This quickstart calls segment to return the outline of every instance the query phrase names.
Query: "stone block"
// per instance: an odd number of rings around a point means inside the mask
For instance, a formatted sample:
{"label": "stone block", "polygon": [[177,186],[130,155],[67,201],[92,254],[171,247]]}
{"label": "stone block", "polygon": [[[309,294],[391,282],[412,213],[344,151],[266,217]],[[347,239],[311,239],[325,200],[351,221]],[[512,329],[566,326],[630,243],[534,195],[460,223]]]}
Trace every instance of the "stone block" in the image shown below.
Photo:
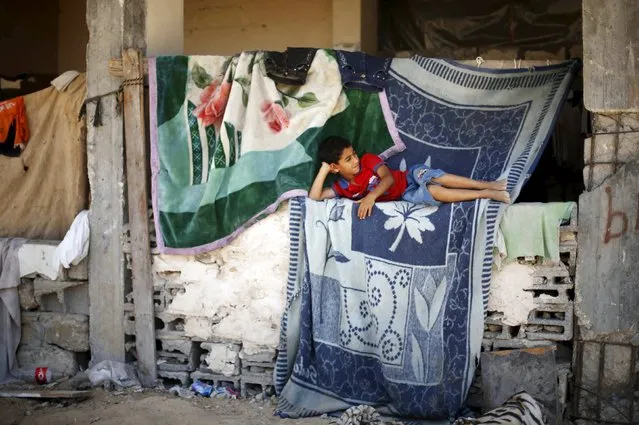
{"label": "stone block", "polygon": [[66,350],[77,352],[84,352],[89,350],[89,320],[88,316],[45,312],[23,312],[22,317],[23,329],[22,333],[23,343],[26,345],[35,347],[39,345],[49,344],[53,344]]}
{"label": "stone block", "polygon": [[73,266],[67,270],[67,275],[69,279],[74,280],[88,280],[88,262],[86,258],[77,264]]}
{"label": "stone block", "polygon": [[21,277],[34,277],[39,275],[54,280],[64,276],[62,266],[54,264],[54,256],[55,250],[59,242],[57,241],[28,241],[18,250],[18,255],[20,266],[20,271]]}
{"label": "stone block", "polygon": [[20,301],[20,305],[23,310],[34,310],[38,308],[39,304],[36,299],[34,295],[34,291],[33,280],[26,278],[22,278],[21,283],[18,288],[18,293]]}
{"label": "stone block", "polygon": [[17,354],[17,358],[20,369],[33,370],[37,367],[45,367],[49,368],[54,376],[72,376],[76,374],[78,370],[78,364],[74,353],[63,349],[59,347],[47,344],[44,344],[38,347],[24,345],[20,345]]}
{"label": "stone block", "polygon": [[558,412],[557,387],[558,383],[557,370],[555,366],[555,347],[539,347],[539,348],[481,353],[481,379],[484,398],[484,409],[491,410],[500,406],[512,395],[520,391],[526,391],[542,405],[547,416],[552,419],[547,422],[553,424]]}

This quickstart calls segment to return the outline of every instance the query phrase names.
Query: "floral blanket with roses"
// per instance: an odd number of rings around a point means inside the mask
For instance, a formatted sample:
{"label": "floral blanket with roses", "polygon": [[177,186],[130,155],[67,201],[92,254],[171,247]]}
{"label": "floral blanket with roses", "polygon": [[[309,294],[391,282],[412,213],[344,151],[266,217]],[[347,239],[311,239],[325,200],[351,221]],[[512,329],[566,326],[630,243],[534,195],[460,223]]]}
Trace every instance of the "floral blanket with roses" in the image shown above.
{"label": "floral blanket with roses", "polygon": [[170,56],[153,58],[149,61],[153,207],[159,250],[164,253],[191,254],[216,249],[228,243],[249,225],[275,210],[280,202],[291,197],[306,194],[316,171],[316,154],[318,145],[326,136],[335,134],[350,138],[358,149],[389,156],[404,149],[395,131],[387,127],[383,107],[385,96],[355,91],[343,92],[338,65],[331,50],[317,50],[304,86],[278,85],[266,75],[263,52],[245,52],[235,56]]}

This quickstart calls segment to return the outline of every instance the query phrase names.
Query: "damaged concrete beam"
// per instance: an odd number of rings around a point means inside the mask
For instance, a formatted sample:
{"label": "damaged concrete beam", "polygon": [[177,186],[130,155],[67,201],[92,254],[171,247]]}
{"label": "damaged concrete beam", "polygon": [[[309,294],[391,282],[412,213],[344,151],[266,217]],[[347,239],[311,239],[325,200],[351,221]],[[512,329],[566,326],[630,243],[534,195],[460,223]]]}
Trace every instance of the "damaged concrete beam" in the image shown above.
{"label": "damaged concrete beam", "polygon": [[[101,125],[94,121],[96,103],[90,102],[87,106],[87,164],[90,187],[91,211],[90,226],[89,285],[91,324],[91,351],[93,364],[103,360],[125,361],[125,337],[122,317],[124,312],[125,262],[122,247],[125,201],[123,118],[116,107],[118,100],[116,96],[106,96],[100,99],[101,113]],[[87,25],[89,32],[89,42],[87,48],[87,97],[99,96],[118,89],[123,79],[110,76],[108,68],[109,59],[120,56],[125,48],[134,48],[143,51],[145,47],[145,26],[146,0],[103,1],[99,0],[87,0]]]}
{"label": "damaged concrete beam", "polygon": [[52,280],[40,278],[35,278],[33,281],[33,294],[36,300],[40,304],[42,304],[42,296],[55,293],[61,305],[65,305],[64,296],[64,292],[66,289],[89,283],[87,281],[73,280]]}

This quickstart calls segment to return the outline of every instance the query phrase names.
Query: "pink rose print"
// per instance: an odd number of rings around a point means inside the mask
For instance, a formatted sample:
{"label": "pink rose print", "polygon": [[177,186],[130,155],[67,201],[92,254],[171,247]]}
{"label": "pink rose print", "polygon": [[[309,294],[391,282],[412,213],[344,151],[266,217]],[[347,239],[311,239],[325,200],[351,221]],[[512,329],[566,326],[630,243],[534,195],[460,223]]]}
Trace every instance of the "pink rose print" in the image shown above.
{"label": "pink rose print", "polygon": [[228,100],[231,89],[231,84],[227,82],[220,83],[217,79],[204,89],[200,96],[200,103],[193,112],[201,120],[204,127],[206,127],[213,124],[217,126],[221,124],[224,113]]}
{"label": "pink rose print", "polygon": [[289,117],[288,113],[280,104],[272,102],[265,101],[262,105],[261,110],[263,112],[265,121],[267,121],[268,125],[273,132],[276,133],[289,126]]}

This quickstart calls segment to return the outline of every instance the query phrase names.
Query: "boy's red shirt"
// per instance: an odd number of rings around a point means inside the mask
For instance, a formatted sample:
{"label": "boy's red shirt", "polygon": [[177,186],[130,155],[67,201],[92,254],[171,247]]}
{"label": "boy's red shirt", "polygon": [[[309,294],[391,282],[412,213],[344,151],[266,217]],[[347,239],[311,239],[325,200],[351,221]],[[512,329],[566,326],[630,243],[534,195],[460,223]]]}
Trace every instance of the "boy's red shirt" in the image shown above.
{"label": "boy's red shirt", "polygon": [[[384,161],[376,155],[367,153],[362,156],[360,160],[360,171],[354,178],[353,182],[349,182],[345,179],[341,177],[333,184],[332,188],[338,196],[357,200],[362,198],[375,189],[382,180],[377,173],[378,168],[382,165],[386,165]],[[398,170],[390,170],[395,182],[384,194],[376,199],[381,202],[399,200],[406,189],[407,185],[406,173]]]}

